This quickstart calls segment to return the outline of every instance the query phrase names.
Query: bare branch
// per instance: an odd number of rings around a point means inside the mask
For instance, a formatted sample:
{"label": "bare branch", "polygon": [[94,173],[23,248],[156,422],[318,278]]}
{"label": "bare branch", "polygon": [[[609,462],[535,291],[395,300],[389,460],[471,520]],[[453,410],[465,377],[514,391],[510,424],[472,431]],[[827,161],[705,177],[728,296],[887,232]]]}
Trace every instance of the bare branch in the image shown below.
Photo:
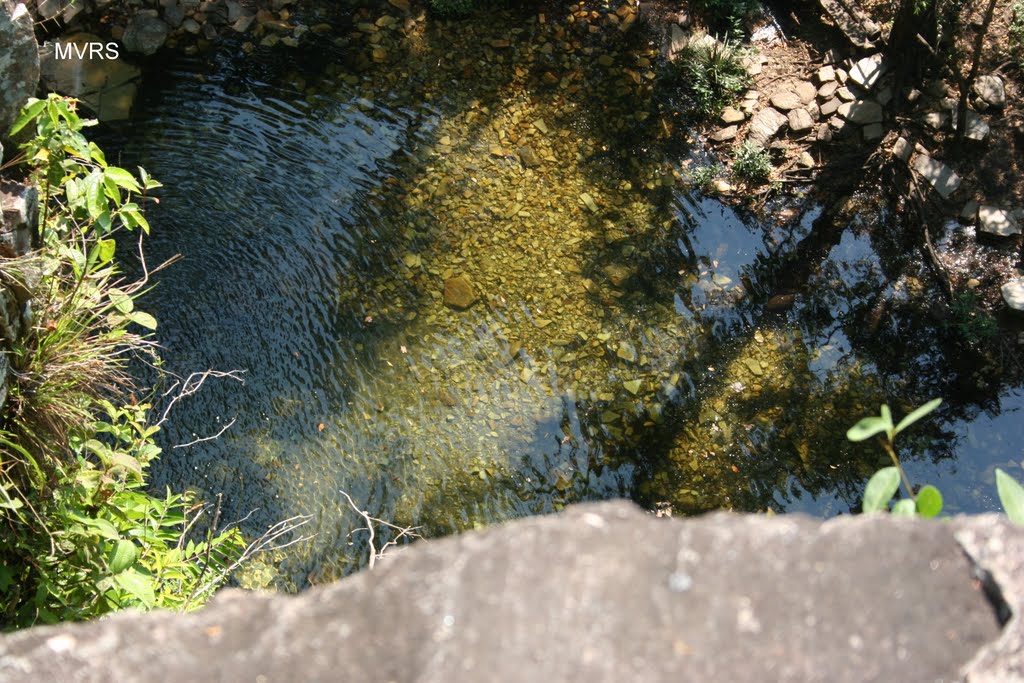
{"label": "bare branch", "polygon": [[[346,499],[351,508],[365,521],[367,526],[354,529],[351,533],[365,529],[369,535],[368,541],[369,549],[369,570],[374,568],[376,560],[382,558],[387,548],[393,545],[397,545],[400,540],[406,537],[411,539],[423,537],[416,532],[423,527],[401,527],[392,523],[370,516],[368,512],[358,508],[349,494],[344,491],[339,491]],[[376,532],[374,527],[374,523],[383,525],[399,532],[393,538],[385,543],[378,551],[375,545]]]}
{"label": "bare branch", "polygon": [[203,372],[194,372],[183,380],[177,381],[163,393],[164,397],[174,394],[155,426],[160,426],[166,422],[173,407],[179,401],[198,392],[209,377],[221,379],[231,379],[240,383],[244,384],[244,379],[240,376],[244,371],[239,370],[221,371],[211,369]]}
{"label": "bare branch", "polygon": [[175,449],[189,447],[200,443],[217,439],[231,427],[235,423],[237,418],[232,418],[229,422],[222,427],[216,434],[210,436],[198,438],[192,441],[181,444],[177,444],[172,447]]}
{"label": "bare branch", "polygon": [[260,536],[248,544],[239,556],[230,564],[221,570],[206,583],[195,590],[189,597],[185,605],[194,601],[223,583],[224,579],[250,559],[257,554],[280,550],[313,538],[314,535],[304,535],[278,544],[278,540],[305,525],[313,519],[313,515],[297,515],[278,522],[271,526]]}

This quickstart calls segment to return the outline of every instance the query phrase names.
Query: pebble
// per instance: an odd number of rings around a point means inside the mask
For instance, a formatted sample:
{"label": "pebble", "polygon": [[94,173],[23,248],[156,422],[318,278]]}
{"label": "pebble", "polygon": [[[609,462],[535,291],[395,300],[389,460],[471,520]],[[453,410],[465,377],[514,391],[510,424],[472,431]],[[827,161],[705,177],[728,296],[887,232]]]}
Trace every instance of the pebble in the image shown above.
{"label": "pebble", "polygon": [[474,287],[470,281],[462,276],[458,276],[447,279],[444,284],[443,295],[444,304],[457,310],[464,310],[473,306],[478,301],[478,296]]}

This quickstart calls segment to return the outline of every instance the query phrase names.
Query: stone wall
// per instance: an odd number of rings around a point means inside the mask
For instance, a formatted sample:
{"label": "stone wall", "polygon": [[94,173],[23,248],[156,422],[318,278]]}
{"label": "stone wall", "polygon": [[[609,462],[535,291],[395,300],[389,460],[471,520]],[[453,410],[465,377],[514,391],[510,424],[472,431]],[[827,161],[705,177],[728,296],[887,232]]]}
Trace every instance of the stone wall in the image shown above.
{"label": "stone wall", "polygon": [[0,638],[0,679],[7,681],[334,681],[674,681],[1024,681],[1024,645],[1019,614],[1024,605],[1024,530],[995,515],[938,522],[875,516],[844,517],[824,522],[800,516],[742,516],[720,513],[693,519],[658,519],[622,501],[572,507],[561,515],[529,519],[452,538],[423,542],[385,558],[376,569],[294,597],[225,590],[207,609],[192,615],[123,613],[98,623],[37,628]]}

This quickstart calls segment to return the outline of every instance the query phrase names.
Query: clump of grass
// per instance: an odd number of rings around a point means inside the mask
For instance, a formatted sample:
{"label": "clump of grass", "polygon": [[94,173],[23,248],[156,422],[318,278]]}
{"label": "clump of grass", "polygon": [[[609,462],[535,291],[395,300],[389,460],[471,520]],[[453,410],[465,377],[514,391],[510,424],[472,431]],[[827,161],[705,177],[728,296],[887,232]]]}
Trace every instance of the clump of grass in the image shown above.
{"label": "clump of grass", "polygon": [[718,116],[726,106],[736,101],[741,93],[746,90],[750,82],[750,78],[742,63],[743,54],[741,50],[729,41],[694,40],[682,54],[682,69],[686,78],[686,84],[694,99],[696,107],[703,117],[710,118]]}
{"label": "clump of grass", "polygon": [[708,164],[696,168],[690,172],[689,177],[690,182],[693,186],[703,190],[708,189],[712,183],[724,170],[720,164]]}
{"label": "clump of grass", "polygon": [[705,14],[708,24],[717,30],[725,31],[728,36],[739,37],[745,33],[745,24],[747,19],[759,11],[760,7],[756,0],[699,0],[698,5]]}
{"label": "clump of grass", "polygon": [[769,153],[760,145],[748,140],[742,143],[735,151],[735,159],[732,166],[732,173],[737,178],[751,183],[760,184],[767,180],[773,169]]}
{"label": "clump of grass", "polygon": [[964,291],[954,294],[950,307],[949,328],[961,339],[968,344],[974,344],[994,336],[998,333],[998,322],[983,309],[975,293],[970,291]]}
{"label": "clump of grass", "polygon": [[[78,282],[62,267],[47,276],[46,284],[32,301],[34,316],[31,331],[11,353],[11,377],[7,428],[30,450],[54,456],[67,452],[69,436],[86,430],[95,420],[95,401],[127,392],[133,384],[125,366],[130,356],[152,349],[154,342],[126,329],[128,319],[114,308],[128,294],[114,286],[112,268],[105,268]],[[10,264],[5,264],[5,270],[11,272]]]}

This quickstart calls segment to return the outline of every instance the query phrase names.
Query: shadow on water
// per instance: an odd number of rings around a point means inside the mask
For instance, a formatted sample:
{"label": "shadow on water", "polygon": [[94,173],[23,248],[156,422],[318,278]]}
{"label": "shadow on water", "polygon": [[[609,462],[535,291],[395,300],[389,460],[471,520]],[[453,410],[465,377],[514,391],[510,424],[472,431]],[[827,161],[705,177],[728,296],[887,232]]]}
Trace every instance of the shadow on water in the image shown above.
{"label": "shadow on water", "polygon": [[[688,512],[724,507],[840,513],[857,506],[862,481],[881,463],[878,453],[844,443],[845,427],[886,400],[902,411],[936,394],[948,398],[941,419],[905,443],[910,471],[921,480],[942,483],[953,510],[991,509],[991,498],[977,494],[995,464],[1020,461],[1020,422],[1004,417],[1022,406],[1018,373],[959,400],[962,378],[941,321],[929,316],[927,278],[918,259],[887,256],[903,252],[868,228],[889,223],[882,209],[860,199],[824,211],[811,199],[792,200],[763,223],[681,189],[674,172],[685,149],[670,95],[655,90],[659,46],[644,33],[605,27],[608,54],[582,17],[570,25],[553,17],[544,25],[501,14],[503,22],[431,25],[409,32],[403,57],[387,67],[368,64],[362,44],[327,45],[316,56],[278,52],[237,59],[226,49],[205,62],[183,58],[149,81],[137,119],[106,143],[166,184],[151,213],[150,262],[184,254],[144,303],[158,316],[168,366],[179,375],[208,368],[245,370],[245,385],[211,384],[182,404],[161,437],[168,448],[155,473],[155,484],[226,493],[227,515],[248,518],[250,534],[296,512],[317,515],[317,538],[251,582],[297,588],[351,570],[365,560],[365,537],[338,492],[347,491],[371,514],[438,535],[516,516],[554,511],[572,501],[623,496]],[[471,281],[480,300],[464,313],[444,306],[444,281],[460,275]],[[233,418],[236,422],[221,438],[185,448],[169,448],[215,432]]]}

